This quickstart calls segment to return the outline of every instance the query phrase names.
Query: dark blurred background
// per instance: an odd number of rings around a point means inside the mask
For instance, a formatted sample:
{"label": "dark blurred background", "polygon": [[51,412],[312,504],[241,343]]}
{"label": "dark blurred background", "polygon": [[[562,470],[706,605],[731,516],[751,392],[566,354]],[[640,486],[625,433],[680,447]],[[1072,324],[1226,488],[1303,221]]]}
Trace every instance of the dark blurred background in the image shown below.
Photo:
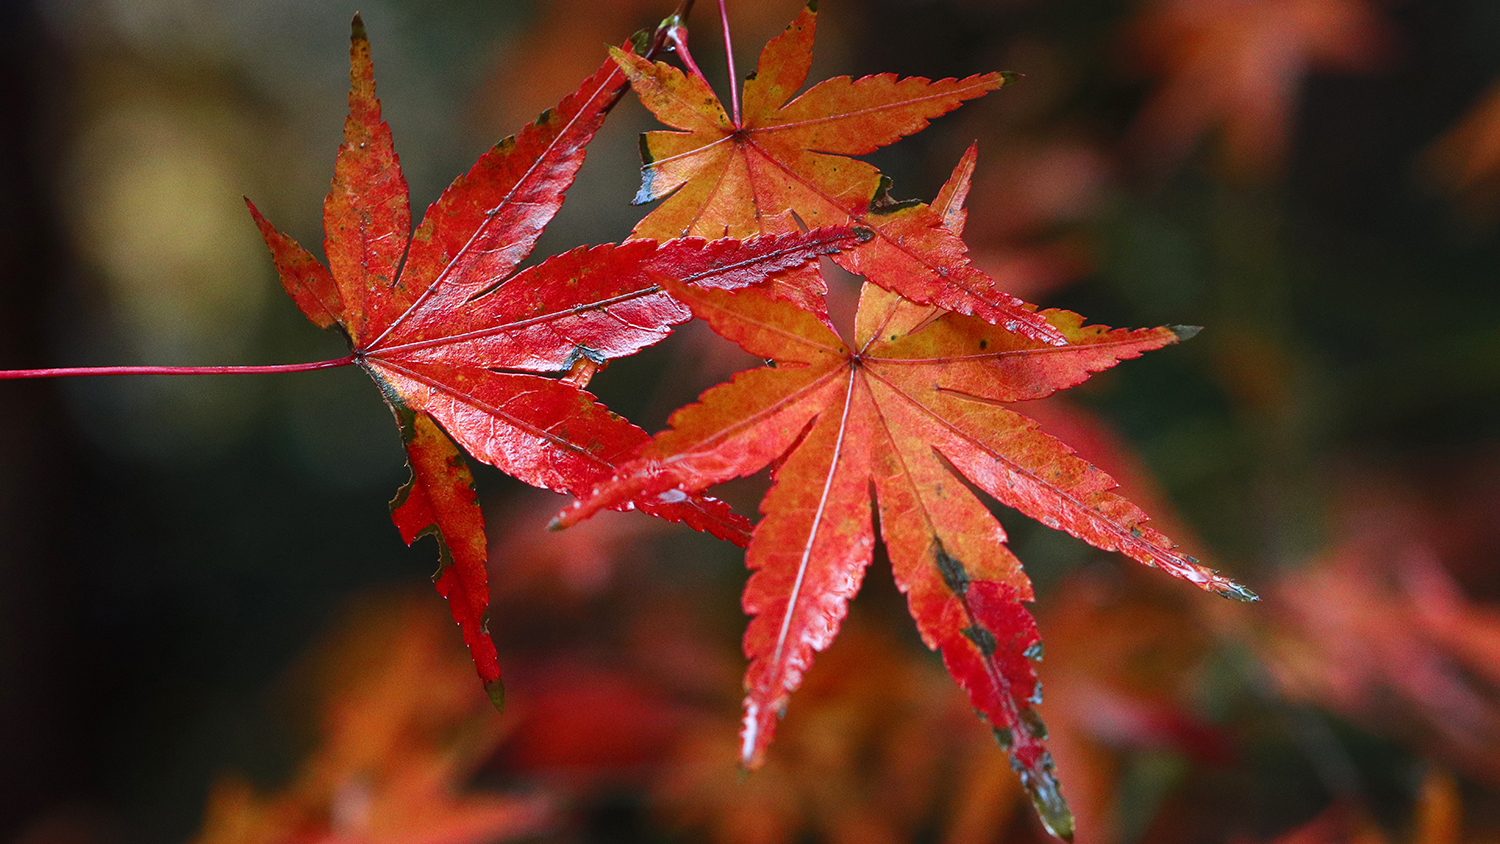
{"label": "dark blurred background", "polygon": [[[1033,408],[1044,425],[1114,474],[1179,542],[1262,593],[1263,603],[1235,608],[1000,511],[1037,585],[1052,744],[1085,841],[1500,841],[1500,160],[1500,6],[1485,0],[835,0],[823,3],[812,77],[886,72],[942,78],[1004,68],[1025,77],[872,157],[904,197],[930,198],[971,141],[980,154],[966,237],[978,262],[1020,296],[1110,325],[1199,324],[1204,334]],[[480,472],[491,536],[494,624],[513,708],[490,714],[428,581],[434,548],[404,549],[384,507],[406,475],[396,430],[366,377],[353,368],[295,375],[4,382],[0,427],[0,841],[144,842],[200,840],[569,841],[1041,841],[1000,755],[915,636],[888,575],[873,574],[845,632],[795,698],[768,769],[740,782],[734,768],[742,568],[734,548],[619,514],[558,536],[540,530],[562,500]],[[279,0],[3,0],[0,20],[0,366],[286,363],[340,356],[341,341],[308,325],[282,291],[240,197],[313,248],[345,110],[349,6]],[[382,102],[419,209],[488,147],[576,86],[614,44],[672,11],[659,0],[364,1]],[[653,123],[629,98],[612,115],[539,254],[625,237],[636,220],[636,134]],[[696,326],[595,378],[601,398],[646,429],[744,362]],[[729,2],[741,75],[799,4]],[[695,56],[718,86],[726,80],[712,3],[692,16]],[[758,493],[751,482],[725,493],[748,514]]]}

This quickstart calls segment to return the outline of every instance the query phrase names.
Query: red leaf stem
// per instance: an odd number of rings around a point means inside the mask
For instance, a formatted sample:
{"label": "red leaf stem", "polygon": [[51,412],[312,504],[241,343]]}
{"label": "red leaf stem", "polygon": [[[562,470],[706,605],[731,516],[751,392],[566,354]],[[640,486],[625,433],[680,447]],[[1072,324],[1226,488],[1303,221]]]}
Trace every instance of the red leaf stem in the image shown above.
{"label": "red leaf stem", "polygon": [[349,366],[355,364],[355,356],[351,354],[341,358],[307,363],[272,365],[228,366],[128,366],[72,367],[13,370],[0,370],[0,380],[121,375],[194,375],[217,374],[268,374],[301,372]]}

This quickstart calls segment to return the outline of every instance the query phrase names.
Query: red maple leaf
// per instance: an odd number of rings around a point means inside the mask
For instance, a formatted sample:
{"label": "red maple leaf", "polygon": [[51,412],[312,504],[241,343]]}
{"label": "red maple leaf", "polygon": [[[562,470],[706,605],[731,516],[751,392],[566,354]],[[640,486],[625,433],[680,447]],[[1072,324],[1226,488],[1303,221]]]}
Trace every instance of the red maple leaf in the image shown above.
{"label": "red maple leaf", "polygon": [[[326,268],[292,239],[277,231],[251,206],[287,291],[307,317],[322,328],[337,325],[350,343],[353,359],[373,377],[400,423],[413,477],[393,503],[393,518],[407,543],[429,533],[439,539],[442,564],[435,582],[460,625],[482,679],[500,703],[499,666],[483,620],[488,601],[484,528],[470,472],[454,439],[475,457],[535,486],[579,494],[613,471],[617,461],[647,439],[644,432],[603,408],[582,387],[596,366],[655,342],[691,315],[652,280],[661,273],[687,283],[731,287],[754,283],[858,239],[849,229],[712,243],[696,238],[580,248],[515,272],[555,213],[583,161],[585,147],[623,91],[625,76],[609,61],[555,108],[487,152],[439,197],[413,232],[407,187],[375,94],[368,40],[357,15],[352,32],[350,110],[324,210]],[[748,523],[716,499],[685,497],[679,501],[644,503],[641,509],[739,543],[746,542]],[[571,370],[574,377],[560,380],[535,374]]]}
{"label": "red maple leaf", "polygon": [[[730,115],[702,77],[619,50],[612,52],[645,106],[675,131],[655,131],[642,136],[643,182],[635,202],[667,199],[637,225],[634,236],[664,238],[687,235],[748,237],[756,234],[798,231],[799,226],[858,225],[875,233],[869,241],[834,258],[843,266],[909,298],[973,315],[1048,342],[1063,342],[1057,331],[970,263],[962,239],[944,227],[938,213],[921,202],[895,202],[887,196],[888,182],[873,165],[847,157],[866,154],[926,127],[930,120],[1003,85],[1007,77],[997,72],[935,81],[914,77],[899,79],[893,74],[827,79],[787,102],[807,79],[817,15],[810,4],[784,32],[765,46],[756,70],[743,85],[743,113]],[[822,280],[809,268],[806,286],[820,290]]]}
{"label": "red maple leaf", "polygon": [[[661,283],[722,335],[770,364],[738,374],[671,416],[669,429],[642,446],[634,459],[559,516],[554,524],[566,526],[603,507],[627,506],[633,500],[679,501],[712,485],[777,464],[746,557],[751,576],[742,603],[752,617],[743,644],[749,658],[741,749],[743,764],[759,765],[781,715],[814,655],[833,640],[873,553],[872,494],[895,577],[926,644],[936,650],[1008,750],[1044,821],[1057,835],[1070,836],[1072,822],[1043,742],[1045,731],[1033,708],[1040,690],[1029,659],[1039,656],[1037,626],[1021,602],[1033,599],[1029,580],[1005,545],[1005,531],[962,479],[1017,510],[1106,550],[1114,550],[1226,596],[1249,601],[1254,594],[1177,551],[1136,506],[1113,492],[1115,481],[1003,404],[1041,398],[1117,363],[1192,335],[1182,328],[1108,330],[1061,309],[1038,312],[1067,342],[1059,347],[969,317],[912,303],[869,283],[863,289],[852,343],[845,343],[820,317],[754,288],[734,292],[694,289],[664,278]],[[963,163],[937,202],[952,231],[960,227],[968,170]]]}

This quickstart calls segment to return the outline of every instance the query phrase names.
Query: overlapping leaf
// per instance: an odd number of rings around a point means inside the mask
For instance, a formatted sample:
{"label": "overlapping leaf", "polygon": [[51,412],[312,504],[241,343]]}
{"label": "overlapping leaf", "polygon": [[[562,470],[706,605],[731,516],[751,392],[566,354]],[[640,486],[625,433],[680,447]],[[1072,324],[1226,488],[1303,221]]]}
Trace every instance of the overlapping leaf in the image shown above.
{"label": "overlapping leaf", "polygon": [[[749,666],[741,751],[745,765],[759,764],[788,700],[816,653],[831,643],[873,554],[872,494],[895,575],[925,642],[937,651],[1010,753],[1044,820],[1064,837],[1072,828],[1033,707],[1040,694],[1029,659],[1039,653],[1036,625],[1021,603],[1032,598],[1030,583],[1005,544],[1005,531],[962,481],[962,477],[1003,503],[1105,550],[1113,550],[1229,597],[1249,599],[1253,594],[1177,551],[1137,507],[1115,493],[1113,480],[1002,403],[1036,399],[1082,382],[1095,372],[1186,337],[1184,329],[1107,330],[1060,309],[1040,313],[1068,342],[1060,348],[970,317],[917,305],[867,283],[861,296],[854,344],[845,344],[819,317],[753,288],[734,292],[695,290],[665,279],[662,283],[719,333],[771,365],[739,374],[672,416],[671,427],[640,449],[636,458],[558,517],[564,526],[595,510],[647,499],[676,500],[781,460],[746,555],[751,576],[742,603],[752,618],[744,639]],[[963,163],[940,204],[953,231],[961,224],[966,171]]]}
{"label": "overlapping leaf", "polygon": [[[583,162],[584,149],[627,83],[611,61],[535,122],[487,152],[431,206],[413,232],[407,187],[375,94],[368,40],[357,16],[351,43],[350,110],[324,210],[326,267],[251,208],[287,290],[307,317],[324,329],[337,324],[349,341],[356,361],[375,379],[401,425],[414,477],[393,505],[393,517],[408,543],[425,534],[438,536],[443,564],[436,581],[471,649],[478,671],[499,703],[499,664],[484,626],[487,591],[483,521],[457,441],[471,454],[530,484],[580,494],[611,473],[618,461],[647,439],[643,432],[598,405],[582,387],[586,377],[559,380],[534,374],[588,368],[655,342],[690,313],[658,288],[653,277],[669,276],[690,284],[732,287],[750,284],[857,240],[849,229],[720,242],[691,238],[574,250],[517,273]],[[718,501],[696,496],[641,505],[647,512],[744,544],[749,524]]]}
{"label": "overlapping leaf", "polygon": [[789,102],[808,77],[816,14],[810,6],[762,52],[756,72],[744,82],[742,118],[731,117],[703,79],[619,50],[613,53],[646,107],[675,131],[655,131],[642,137],[643,183],[636,202],[667,198],[635,228],[636,237],[735,236],[797,231],[799,226],[858,224],[876,233],[870,241],[835,258],[841,265],[909,298],[969,314],[1047,342],[1062,342],[1058,332],[1024,303],[999,289],[989,277],[970,264],[964,244],[926,204],[892,202],[877,168],[847,156],[866,154],[926,127],[928,121],[1005,84],[999,72],[936,81],[890,74],[825,80]]}

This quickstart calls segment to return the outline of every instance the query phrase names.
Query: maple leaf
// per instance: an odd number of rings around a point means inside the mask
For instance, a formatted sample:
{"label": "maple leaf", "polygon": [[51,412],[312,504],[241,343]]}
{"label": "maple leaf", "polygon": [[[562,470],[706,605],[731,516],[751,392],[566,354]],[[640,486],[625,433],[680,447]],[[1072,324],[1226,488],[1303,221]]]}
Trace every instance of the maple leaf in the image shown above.
{"label": "maple leaf", "polygon": [[[484,626],[488,601],[484,523],[473,490],[473,478],[454,439],[472,455],[531,485],[582,494],[648,437],[604,408],[582,389],[596,367],[658,341],[691,315],[652,280],[662,272],[688,283],[730,287],[750,284],[858,239],[848,228],[770,237],[743,242],[685,238],[658,245],[650,241],[576,249],[516,272],[557,210],[583,161],[585,147],[623,91],[626,78],[609,60],[558,106],[484,154],[434,202],[413,232],[407,188],[375,91],[368,39],[358,15],[352,25],[349,112],[324,213],[326,267],[289,237],[275,230],[247,200],[287,290],[303,313],[322,329],[337,325],[351,345],[353,359],[376,381],[400,425],[413,476],[392,504],[394,521],[409,544],[425,534],[438,537],[441,563],[437,580],[496,704],[502,700],[497,655]],[[642,510],[744,544],[749,523],[713,498],[687,497],[680,501],[643,503]],[[535,373],[570,371],[569,379],[546,378]]]}
{"label": "maple leaf", "polygon": [[[617,49],[611,52],[647,109],[676,131],[654,131],[642,136],[643,182],[635,202],[667,198],[635,227],[634,236],[664,238],[687,235],[747,237],[756,234],[798,231],[799,226],[857,225],[875,232],[869,242],[834,257],[842,266],[911,299],[978,316],[1048,342],[1063,342],[1057,331],[1020,300],[1000,290],[990,277],[970,264],[963,241],[944,227],[938,214],[922,203],[897,203],[887,196],[888,183],[874,166],[846,156],[866,154],[926,127],[930,120],[1003,85],[1008,77],[997,72],[935,81],[886,73],[857,79],[838,77],[822,81],[788,103],[808,75],[817,13],[810,4],[782,34],[765,45],[756,70],[743,85],[743,116],[731,117],[703,78]],[[810,269],[809,287],[821,286],[821,279]]]}
{"label": "maple leaf", "polygon": [[[661,283],[722,335],[770,363],[706,391],[610,478],[557,516],[555,526],[572,524],[603,507],[627,506],[630,500],[674,500],[778,462],[747,552],[750,579],[741,602],[752,617],[743,644],[749,659],[740,757],[747,767],[760,765],[781,714],[814,656],[832,641],[873,555],[872,492],[896,581],[926,644],[936,650],[1006,748],[1043,819],[1058,836],[1070,837],[1072,821],[1043,742],[1046,732],[1034,710],[1040,691],[1030,660],[1040,655],[1038,629],[1022,603],[1033,599],[1029,580],[1005,545],[1005,531],[962,479],[1012,508],[1106,550],[1114,550],[1228,597],[1251,601],[1254,594],[1176,550],[1135,505],[1113,492],[1116,482],[1002,403],[1037,399],[1084,381],[1092,374],[1196,333],[1182,328],[1108,330],[1061,309],[1039,312],[1068,342],[1061,348],[966,316],[912,303],[867,282],[862,291],[853,344],[846,343],[818,316],[754,288],[734,292],[692,289],[664,278]],[[971,158],[967,156],[938,199],[950,231],[960,229]]]}

